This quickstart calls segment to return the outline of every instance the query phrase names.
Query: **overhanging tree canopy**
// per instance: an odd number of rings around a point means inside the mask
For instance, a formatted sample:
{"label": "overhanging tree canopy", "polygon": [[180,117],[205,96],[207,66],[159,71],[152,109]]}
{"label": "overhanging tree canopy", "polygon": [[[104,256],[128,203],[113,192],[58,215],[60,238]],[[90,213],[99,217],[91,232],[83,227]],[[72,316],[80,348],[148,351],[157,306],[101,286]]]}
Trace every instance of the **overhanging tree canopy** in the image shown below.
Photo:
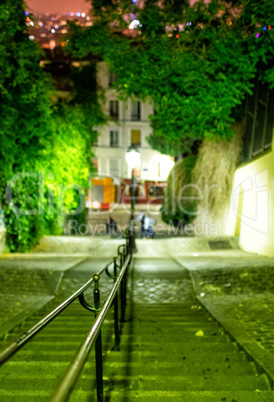
{"label": "overhanging tree canopy", "polygon": [[[261,2],[212,0],[211,2],[198,1],[191,5],[186,1],[164,1],[148,0],[143,2],[119,1],[97,1],[92,1],[93,26],[85,29],[72,24],[69,47],[78,57],[90,53],[101,55],[111,69],[118,77],[117,87],[122,97],[134,95],[142,99],[151,98],[155,105],[155,114],[150,117],[154,133],[149,140],[152,146],[161,151],[175,155],[183,152],[197,139],[229,139],[233,134],[230,127],[234,119],[233,110],[241,104],[245,96],[252,88],[252,80],[257,73],[258,63],[263,63],[266,67],[263,78],[274,83],[274,74],[271,65],[273,59],[274,39],[272,25],[274,17],[274,3],[270,0],[265,0]],[[134,18],[140,21],[140,25],[133,31],[128,30],[129,22]]]}

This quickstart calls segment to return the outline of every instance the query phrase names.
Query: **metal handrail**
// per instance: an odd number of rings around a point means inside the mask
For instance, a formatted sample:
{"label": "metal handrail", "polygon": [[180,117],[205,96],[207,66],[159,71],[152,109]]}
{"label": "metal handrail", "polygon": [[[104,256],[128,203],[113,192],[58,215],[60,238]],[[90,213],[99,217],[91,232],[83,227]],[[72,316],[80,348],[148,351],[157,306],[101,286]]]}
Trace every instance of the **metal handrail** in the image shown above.
{"label": "metal handrail", "polygon": [[[32,327],[19,338],[8,345],[4,350],[0,351],[0,366],[16,353],[20,348],[24,345],[39,332],[55,318],[88,288],[94,281],[92,277],[88,282],[79,289],[72,295],[52,311],[41,320]],[[114,262],[111,261],[103,268],[96,274],[99,276]]]}
{"label": "metal handrail", "polygon": [[99,332],[100,331],[107,313],[112,304],[114,298],[118,290],[120,284],[124,276],[126,270],[131,259],[131,255],[128,255],[123,265],[111,291],[101,310],[96,319],[95,323],[91,329],[86,339],[81,346],[78,352],[63,378],[51,398],[51,402],[59,402],[66,401],[74,386],[81,372],[90,352],[92,347],[95,342]]}

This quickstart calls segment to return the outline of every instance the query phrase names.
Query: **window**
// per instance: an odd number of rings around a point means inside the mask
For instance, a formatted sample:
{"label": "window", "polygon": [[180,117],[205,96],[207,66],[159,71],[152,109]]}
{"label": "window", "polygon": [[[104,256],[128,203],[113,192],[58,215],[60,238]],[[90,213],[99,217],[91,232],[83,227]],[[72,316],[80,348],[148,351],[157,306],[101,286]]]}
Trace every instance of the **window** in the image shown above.
{"label": "window", "polygon": [[110,146],[113,147],[118,147],[119,145],[119,132],[117,131],[111,130],[110,133]]}
{"label": "window", "polygon": [[110,103],[110,117],[115,120],[117,120],[119,117],[119,105],[117,100],[111,100]]}
{"label": "window", "polygon": [[97,130],[93,130],[92,136],[92,140],[94,138],[93,146],[97,146],[99,145],[98,140],[98,132]]}
{"label": "window", "polygon": [[141,119],[141,102],[139,101],[135,102],[132,102],[131,111],[131,120],[136,121],[140,121]]}
{"label": "window", "polygon": [[115,159],[109,159],[109,173],[111,176],[118,177],[120,176],[120,171],[119,160]]}
{"label": "window", "polygon": [[112,87],[115,82],[116,82],[117,78],[116,74],[112,73],[110,73],[109,76],[109,87]]}
{"label": "window", "polygon": [[96,171],[98,171],[98,160],[96,159],[92,159],[94,160],[91,160],[93,166]]}
{"label": "window", "polygon": [[249,160],[263,152],[271,147],[272,143],[274,116],[274,90],[270,90],[267,84],[263,84],[257,81],[254,90],[253,95],[247,97],[246,114],[246,127],[243,140],[243,151],[242,162]]}
{"label": "window", "polygon": [[134,146],[140,146],[141,144],[141,130],[132,129],[131,132],[131,145]]}
{"label": "window", "polygon": [[163,198],[164,194],[164,187],[155,185],[150,185],[148,190],[148,194],[149,198]]}

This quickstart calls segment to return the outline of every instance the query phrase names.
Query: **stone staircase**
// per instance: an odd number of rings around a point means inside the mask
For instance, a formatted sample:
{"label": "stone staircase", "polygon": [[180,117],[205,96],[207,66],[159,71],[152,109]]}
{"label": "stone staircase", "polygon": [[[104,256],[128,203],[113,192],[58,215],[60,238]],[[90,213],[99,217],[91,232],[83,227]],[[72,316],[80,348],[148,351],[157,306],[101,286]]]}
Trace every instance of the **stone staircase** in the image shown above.
{"label": "stone staircase", "polygon": [[[259,374],[254,363],[248,361],[244,353],[238,350],[237,347],[212,319],[206,311],[198,306],[194,309],[192,304],[154,304],[142,306],[138,305],[133,309],[134,319],[124,327],[121,349],[123,350],[118,362],[117,356],[112,351],[108,357],[111,372],[108,371],[110,382],[106,395],[111,401],[134,400],[164,401],[168,400],[187,401],[269,401],[274,399],[267,376],[263,374]],[[91,394],[86,392],[86,398]]]}
{"label": "stone staircase", "polygon": [[[192,285],[187,272],[171,259],[138,259],[128,281],[129,286],[127,320],[122,326],[121,351],[113,351],[113,311],[109,312],[106,322],[103,327],[104,392],[106,401],[197,401],[218,402],[274,401],[274,395],[267,377],[263,372],[258,371],[254,362],[248,360],[244,352],[239,350],[204,308],[199,305],[193,295]],[[86,335],[93,321],[93,314],[83,309],[76,301],[45,329],[23,348],[9,361],[0,368],[0,401],[47,401]],[[94,352],[92,352],[71,396],[70,401],[88,401],[95,400]],[[46,312],[41,310],[19,328],[15,328],[13,333],[1,342],[2,347],[41,318]]]}

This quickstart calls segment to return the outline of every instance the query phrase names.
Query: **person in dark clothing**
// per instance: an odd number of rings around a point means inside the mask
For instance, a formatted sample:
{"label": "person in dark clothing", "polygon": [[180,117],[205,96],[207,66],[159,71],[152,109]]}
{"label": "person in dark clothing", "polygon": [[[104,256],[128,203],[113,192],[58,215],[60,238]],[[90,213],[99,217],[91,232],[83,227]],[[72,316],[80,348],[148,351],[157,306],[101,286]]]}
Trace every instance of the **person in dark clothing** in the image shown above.
{"label": "person in dark clothing", "polygon": [[109,234],[113,233],[117,233],[117,224],[110,216],[109,220],[110,221],[106,223],[106,233]]}
{"label": "person in dark clothing", "polygon": [[141,238],[145,237],[146,233],[145,224],[146,216],[144,213],[141,219],[141,225],[140,230]]}

